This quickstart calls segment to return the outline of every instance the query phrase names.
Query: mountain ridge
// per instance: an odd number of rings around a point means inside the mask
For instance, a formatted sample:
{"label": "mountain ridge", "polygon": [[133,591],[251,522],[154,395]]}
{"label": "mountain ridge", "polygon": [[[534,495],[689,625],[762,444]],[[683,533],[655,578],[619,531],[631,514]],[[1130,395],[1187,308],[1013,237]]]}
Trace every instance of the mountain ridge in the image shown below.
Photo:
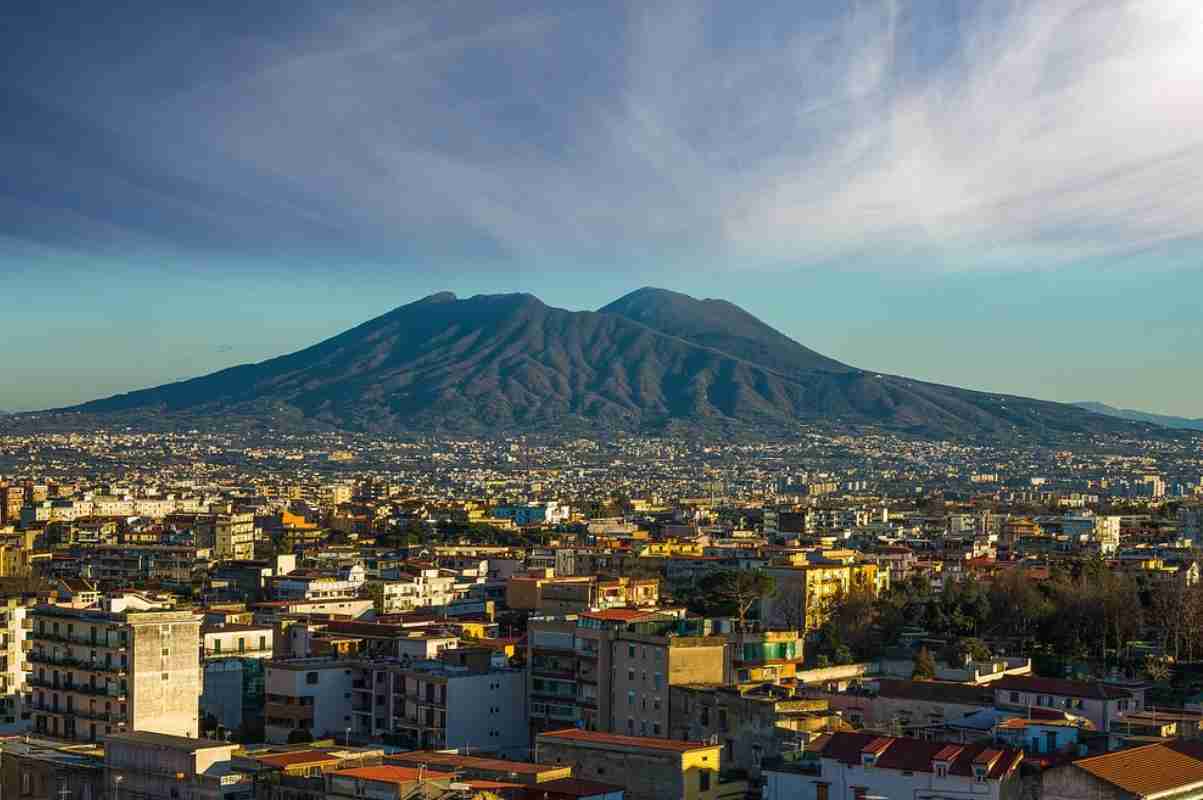
{"label": "mountain ridge", "polygon": [[476,295],[462,299],[449,292],[436,293],[394,309],[307,348],[256,363],[239,365],[195,378],[95,400],[55,412],[151,418],[225,418],[270,419],[380,433],[427,431],[478,433],[506,430],[542,431],[576,429],[644,431],[680,427],[786,431],[805,423],[881,427],[926,436],[1053,436],[1066,434],[1135,432],[1148,428],[1066,405],[938,385],[849,366],[807,348],[726,300],[699,300],[683,294],[645,286],[595,311],[570,311],[549,306],[532,294]]}
{"label": "mountain ridge", "polygon": [[1203,418],[1191,418],[1160,414],[1132,409],[1119,408],[1095,401],[1081,401],[1070,404],[1080,408],[1097,413],[1131,421],[1148,423],[1176,430],[1192,430],[1203,431]]}

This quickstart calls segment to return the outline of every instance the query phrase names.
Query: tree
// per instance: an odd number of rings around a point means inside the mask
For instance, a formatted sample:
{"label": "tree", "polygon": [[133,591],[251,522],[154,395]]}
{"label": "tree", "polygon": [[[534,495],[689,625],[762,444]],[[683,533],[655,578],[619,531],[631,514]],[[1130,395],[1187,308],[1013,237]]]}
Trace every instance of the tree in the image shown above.
{"label": "tree", "polygon": [[292,731],[288,734],[287,741],[288,744],[296,744],[309,743],[313,741],[313,736],[307,728],[300,728]]}
{"label": "tree", "polygon": [[741,630],[745,625],[747,616],[753,607],[763,599],[772,596],[775,588],[775,580],[760,570],[742,570],[717,572],[707,576],[699,582],[702,591],[722,604],[730,607],[739,620]]}
{"label": "tree", "polygon": [[931,654],[926,647],[922,647],[919,651],[915,658],[912,675],[912,680],[932,680],[935,678],[937,666],[935,661]]}

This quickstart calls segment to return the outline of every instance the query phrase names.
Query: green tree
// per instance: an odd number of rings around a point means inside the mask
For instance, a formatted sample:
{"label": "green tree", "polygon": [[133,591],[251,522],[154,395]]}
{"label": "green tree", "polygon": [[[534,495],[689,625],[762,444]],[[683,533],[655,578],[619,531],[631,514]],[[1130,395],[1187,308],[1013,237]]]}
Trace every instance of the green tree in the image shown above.
{"label": "green tree", "polygon": [[775,581],[761,570],[741,570],[716,572],[703,578],[699,583],[699,587],[705,595],[712,598],[720,604],[729,608],[739,620],[741,628],[745,626],[747,617],[752,608],[763,599],[772,596],[775,589]]}
{"label": "green tree", "polygon": [[936,662],[926,647],[922,647],[915,657],[912,675],[912,680],[934,680],[936,673]]}

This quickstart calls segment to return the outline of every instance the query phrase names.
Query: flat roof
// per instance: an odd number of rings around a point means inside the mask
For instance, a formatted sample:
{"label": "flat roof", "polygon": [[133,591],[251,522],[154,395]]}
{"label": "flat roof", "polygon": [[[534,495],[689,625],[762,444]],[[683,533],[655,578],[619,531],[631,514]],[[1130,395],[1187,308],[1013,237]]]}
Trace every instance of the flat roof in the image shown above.
{"label": "flat roof", "polygon": [[125,742],[155,746],[189,752],[213,748],[237,748],[237,744],[222,741],[178,736],[146,731],[134,731],[132,732],[111,734],[104,737],[104,741]]}
{"label": "flat roof", "polygon": [[603,746],[608,745],[680,753],[721,748],[722,745],[696,741],[680,741],[650,737],[642,737],[611,734],[570,728],[562,730],[537,734],[539,739],[550,739],[558,741],[566,741]]}

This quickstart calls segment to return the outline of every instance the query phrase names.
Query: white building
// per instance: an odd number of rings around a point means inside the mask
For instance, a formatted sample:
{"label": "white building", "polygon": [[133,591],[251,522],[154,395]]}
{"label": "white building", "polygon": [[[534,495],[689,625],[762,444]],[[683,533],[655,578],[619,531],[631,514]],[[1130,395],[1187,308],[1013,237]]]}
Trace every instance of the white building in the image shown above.
{"label": "white building", "polygon": [[869,796],[897,799],[932,800],[939,798],[969,797],[994,800],[1018,795],[1020,777],[1018,768],[1023,759],[1022,751],[985,744],[949,744],[916,739],[841,732],[820,736],[800,758],[764,766],[764,800],[857,800]]}

